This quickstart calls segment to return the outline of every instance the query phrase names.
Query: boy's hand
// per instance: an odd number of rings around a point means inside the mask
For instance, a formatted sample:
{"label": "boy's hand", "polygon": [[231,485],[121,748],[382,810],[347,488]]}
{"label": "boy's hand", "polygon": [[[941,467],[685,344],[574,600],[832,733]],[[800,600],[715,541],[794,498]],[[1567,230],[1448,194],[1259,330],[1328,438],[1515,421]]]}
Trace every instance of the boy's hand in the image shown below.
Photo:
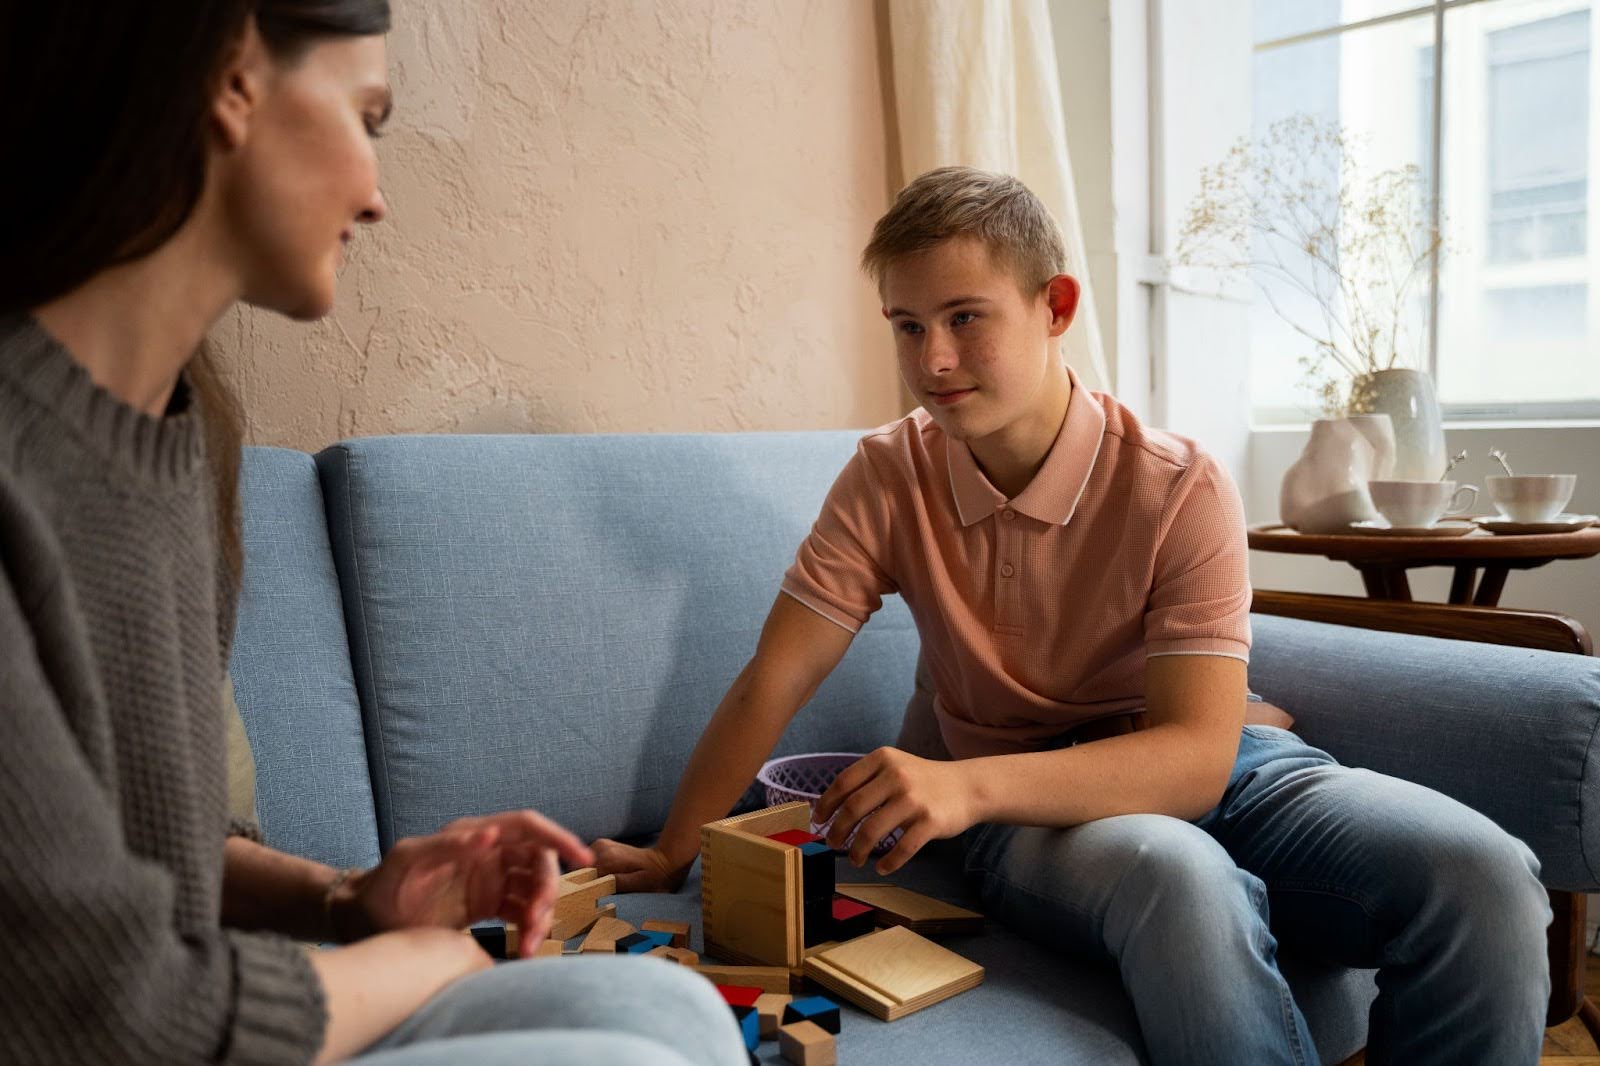
{"label": "boy's hand", "polygon": [[899,827],[904,832],[900,840],[874,867],[883,876],[900,868],[929,841],[951,837],[963,832],[979,819],[965,767],[960,763],[927,760],[887,746],[872,753],[845,769],[816,803],[813,816],[816,823],[833,822],[825,837],[830,846],[840,850],[854,829],[855,837],[849,852],[850,861],[857,867],[863,866],[875,844]]}
{"label": "boy's hand", "polygon": [[659,848],[640,848],[626,845],[610,839],[600,839],[591,844],[599,876],[616,875],[618,892],[673,892],[682,886],[690,866],[676,867]]}

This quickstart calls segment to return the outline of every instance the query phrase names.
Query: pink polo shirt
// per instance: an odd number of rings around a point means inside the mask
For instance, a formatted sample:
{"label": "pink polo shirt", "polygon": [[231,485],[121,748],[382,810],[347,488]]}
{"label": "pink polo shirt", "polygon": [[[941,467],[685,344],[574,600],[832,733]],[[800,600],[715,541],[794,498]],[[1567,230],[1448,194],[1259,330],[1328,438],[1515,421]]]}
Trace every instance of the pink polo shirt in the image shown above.
{"label": "pink polo shirt", "polygon": [[987,480],[965,444],[948,437],[922,408],[865,436],[838,478],[781,586],[783,593],[854,633],[891,592],[900,592],[915,619],[934,692],[934,711],[947,749],[957,758],[1038,750],[1072,727],[1144,707],[1145,660],[1151,656],[1201,654],[1248,659],[1250,593],[1245,525],[1239,496],[1227,472],[1190,440],[1146,427],[1112,396],[1087,391],[1076,376],[1063,427],[1037,475],[1023,492],[1009,502]]}

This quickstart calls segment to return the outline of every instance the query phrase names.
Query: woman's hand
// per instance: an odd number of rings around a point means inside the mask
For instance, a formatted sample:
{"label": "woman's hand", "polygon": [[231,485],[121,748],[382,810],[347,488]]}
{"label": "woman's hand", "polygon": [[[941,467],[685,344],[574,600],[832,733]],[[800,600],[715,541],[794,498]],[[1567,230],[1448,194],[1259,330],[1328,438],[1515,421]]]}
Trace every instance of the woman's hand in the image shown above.
{"label": "woman's hand", "polygon": [[658,847],[642,848],[626,845],[610,839],[595,840],[592,846],[599,875],[616,875],[618,892],[674,892],[684,883],[691,863],[678,867]]}
{"label": "woman's hand", "polygon": [[831,823],[825,838],[831,847],[842,850],[852,831],[856,832],[848,854],[855,867],[864,865],[874,845],[898,828],[904,830],[901,839],[876,865],[877,872],[885,876],[899,869],[929,841],[958,835],[979,820],[967,773],[963,763],[927,760],[887,746],[871,753],[845,769],[815,804],[813,818],[819,824]]}
{"label": "woman's hand", "polygon": [[520,954],[530,956],[550,931],[554,904],[558,896],[562,860],[573,866],[591,866],[595,857],[574,835],[533,811],[525,810],[458,819],[432,835],[404,839],[392,847],[378,867],[351,876],[333,900],[336,927],[359,934],[430,926],[458,930],[484,919],[499,918],[520,926]]}

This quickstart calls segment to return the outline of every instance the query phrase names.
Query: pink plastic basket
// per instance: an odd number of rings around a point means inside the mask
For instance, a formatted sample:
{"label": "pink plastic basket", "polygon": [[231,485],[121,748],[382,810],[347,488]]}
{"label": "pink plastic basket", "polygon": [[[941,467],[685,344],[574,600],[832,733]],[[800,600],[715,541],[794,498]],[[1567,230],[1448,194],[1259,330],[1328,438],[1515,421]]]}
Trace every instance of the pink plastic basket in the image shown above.
{"label": "pink plastic basket", "polygon": [[[798,801],[815,802],[843,770],[864,756],[858,753],[840,753],[835,752],[796,755],[770,760],[763,765],[756,778],[765,789],[768,806]],[[873,854],[879,856],[897,843],[902,833],[897,828],[874,847]],[[821,833],[827,828],[813,823],[810,831]]]}

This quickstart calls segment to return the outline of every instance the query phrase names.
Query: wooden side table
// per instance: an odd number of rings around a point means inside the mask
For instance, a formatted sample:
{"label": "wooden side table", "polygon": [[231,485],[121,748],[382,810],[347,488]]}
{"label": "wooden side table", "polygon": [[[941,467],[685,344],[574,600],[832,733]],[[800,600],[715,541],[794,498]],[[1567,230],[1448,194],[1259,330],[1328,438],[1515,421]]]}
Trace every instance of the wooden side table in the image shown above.
{"label": "wooden side table", "polygon": [[1443,565],[1454,569],[1448,603],[1489,607],[1497,607],[1510,571],[1536,568],[1561,559],[1582,559],[1600,555],[1600,526],[1555,534],[1495,535],[1481,530],[1460,536],[1383,536],[1356,534],[1303,534],[1286,526],[1269,524],[1249,528],[1248,545],[1253,550],[1322,556],[1350,564],[1361,573],[1369,599],[1411,601],[1408,569]]}

